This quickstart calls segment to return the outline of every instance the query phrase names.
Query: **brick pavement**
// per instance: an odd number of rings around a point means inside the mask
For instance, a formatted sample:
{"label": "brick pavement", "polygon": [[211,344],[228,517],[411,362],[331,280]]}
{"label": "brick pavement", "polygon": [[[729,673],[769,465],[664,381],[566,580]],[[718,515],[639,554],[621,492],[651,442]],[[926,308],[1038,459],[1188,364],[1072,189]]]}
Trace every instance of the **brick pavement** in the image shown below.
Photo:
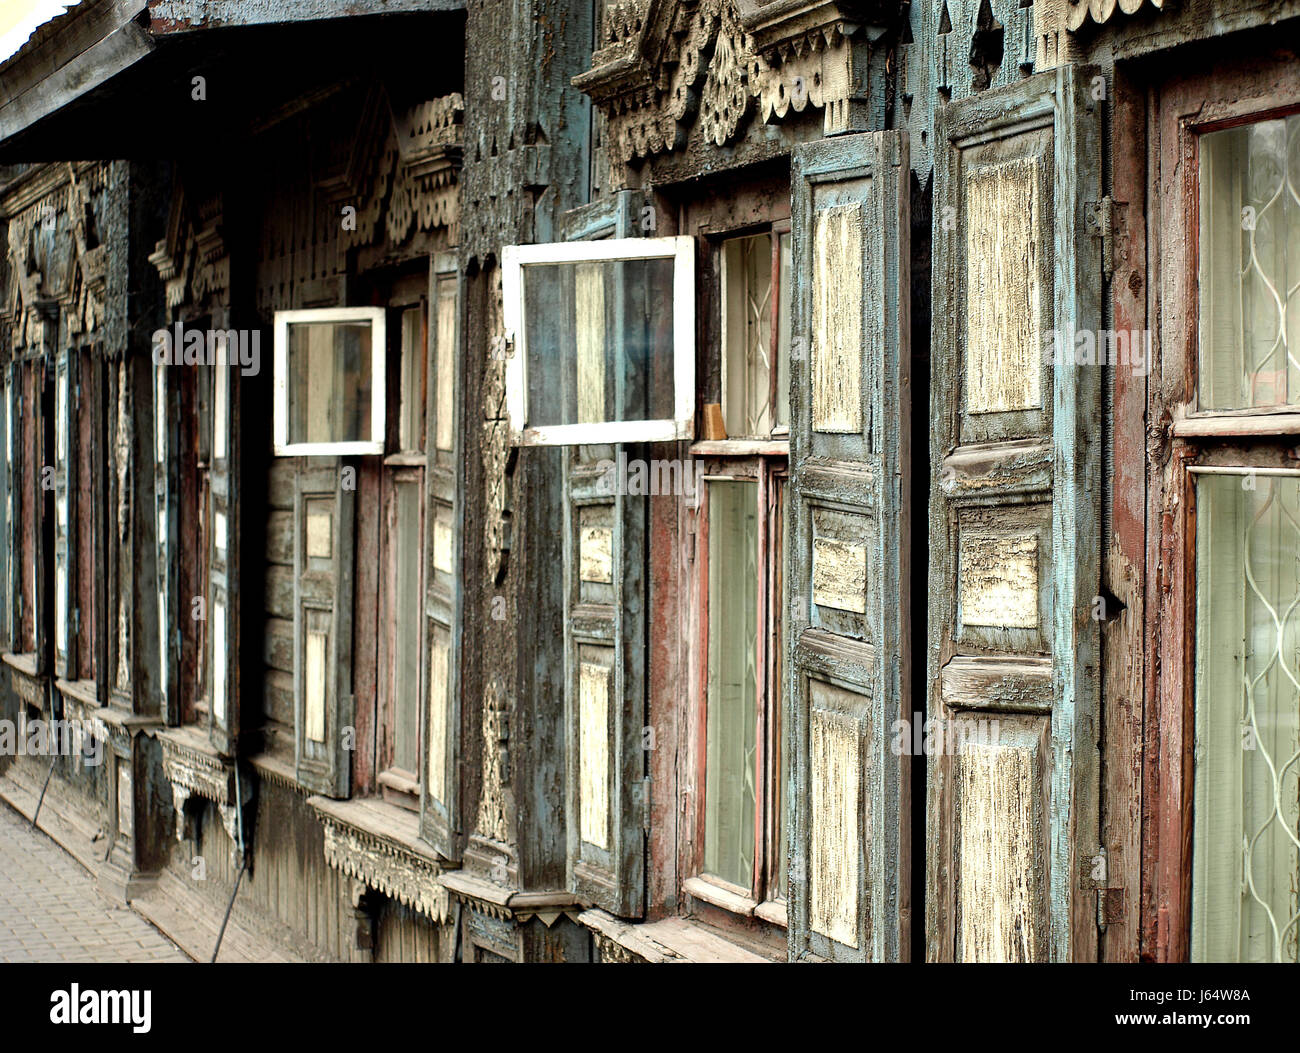
{"label": "brick pavement", "polygon": [[154,927],[127,906],[112,904],[98,892],[93,877],[45,833],[30,830],[27,820],[0,801],[0,962],[184,962],[190,959]]}

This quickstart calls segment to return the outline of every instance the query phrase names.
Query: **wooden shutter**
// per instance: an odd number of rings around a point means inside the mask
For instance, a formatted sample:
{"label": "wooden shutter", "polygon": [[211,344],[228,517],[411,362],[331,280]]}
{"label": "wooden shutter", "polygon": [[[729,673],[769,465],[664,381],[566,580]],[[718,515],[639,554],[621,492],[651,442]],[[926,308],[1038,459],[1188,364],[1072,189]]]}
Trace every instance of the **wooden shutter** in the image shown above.
{"label": "wooden shutter", "polygon": [[12,482],[15,415],[10,404],[14,391],[11,379],[14,368],[11,364],[4,368],[0,385],[0,440],[3,446],[0,450],[0,648],[13,653],[15,649],[13,632],[14,582],[12,576],[13,554],[16,550],[15,536],[12,530],[14,507]]}
{"label": "wooden shutter", "polygon": [[176,550],[175,510],[172,500],[171,468],[175,461],[170,457],[172,408],[169,404],[169,366],[155,364],[153,374],[153,456],[155,517],[155,580],[157,599],[159,673],[158,680],[162,715],[169,724],[180,723],[180,703],[177,688],[179,642],[172,613],[176,608],[172,601],[177,578],[172,569],[172,555]]}
{"label": "wooden shutter", "polygon": [[[646,659],[646,547],[648,497],[617,494],[611,467],[622,453],[631,459],[645,455],[643,447],[606,445],[563,447],[565,708],[567,753],[568,887],[583,900],[624,918],[639,918],[644,912],[647,787],[643,738]],[[576,210],[565,216],[569,240],[633,236],[635,194],[623,191],[613,202]],[[644,304],[624,303],[614,307],[614,317],[644,309]]]}
{"label": "wooden shutter", "polygon": [[57,354],[55,366],[52,467],[54,471],[54,508],[53,541],[54,546],[53,607],[54,670],[57,677],[70,680],[77,678],[76,630],[76,567],[72,495],[76,493],[75,462],[76,415],[74,411],[77,387],[77,354],[66,350]]}
{"label": "wooden shutter", "polygon": [[460,555],[463,518],[463,464],[460,455],[460,389],[461,281],[455,254],[440,254],[434,261],[430,284],[426,432],[426,492],[424,562],[425,595],[422,657],[426,692],[423,708],[420,833],[445,859],[458,860],[461,854],[460,785],[460,709],[459,676],[463,596]]}
{"label": "wooden shutter", "polygon": [[1099,244],[1084,227],[1088,207],[1100,200],[1100,104],[1090,100],[1090,77],[1069,66],[953,104],[942,111],[935,161],[932,382],[929,652],[930,714],[958,729],[956,746],[930,762],[928,787],[927,955],[934,960],[1064,960],[1095,955],[1095,907],[1083,890],[1097,847],[1099,625],[1091,615],[1100,584],[1101,366],[1044,356],[1055,332],[1070,351],[1077,333],[1096,333],[1100,323],[1101,270]]}
{"label": "wooden shutter", "polygon": [[209,540],[209,576],[206,637],[207,641],[211,740],[220,753],[232,757],[236,752],[239,730],[239,541],[238,472],[239,429],[236,408],[238,370],[219,363],[212,367],[212,441],[211,446]]}
{"label": "wooden shutter", "polygon": [[793,332],[791,363],[789,706],[790,753],[789,820],[791,874],[789,940],[792,959],[812,954],[835,960],[897,961],[908,957],[910,857],[907,827],[909,758],[892,752],[893,724],[911,708],[908,546],[910,377],[909,161],[906,136],[899,132],[872,132],[828,139],[796,147],[792,162]]}
{"label": "wooden shutter", "polygon": [[350,793],[351,753],[355,741],[354,700],[352,693],[352,641],[354,490],[344,487],[340,462],[321,464],[322,458],[313,458],[311,468],[300,468],[296,482],[294,527],[295,537],[294,662],[296,772],[298,781],[309,790],[336,798],[346,798]]}

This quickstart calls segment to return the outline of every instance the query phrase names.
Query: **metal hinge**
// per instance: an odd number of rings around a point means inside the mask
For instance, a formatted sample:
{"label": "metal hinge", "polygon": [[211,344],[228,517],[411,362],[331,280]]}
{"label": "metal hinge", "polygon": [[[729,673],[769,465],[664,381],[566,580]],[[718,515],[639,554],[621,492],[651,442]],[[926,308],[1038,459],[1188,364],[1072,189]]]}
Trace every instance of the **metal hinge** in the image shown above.
{"label": "metal hinge", "polygon": [[1095,853],[1084,860],[1084,871],[1080,878],[1083,889],[1092,889],[1096,894],[1096,912],[1098,929],[1104,933],[1109,924],[1120,922],[1124,915],[1124,890],[1114,873],[1117,868],[1112,863],[1120,854],[1115,850],[1099,845]]}
{"label": "metal hinge", "polygon": [[1103,276],[1108,283],[1111,279],[1116,267],[1117,256],[1122,258],[1127,254],[1122,246],[1117,250],[1117,238],[1126,230],[1123,215],[1126,204],[1115,202],[1110,195],[1106,195],[1099,201],[1086,203],[1086,223],[1091,236],[1101,238],[1101,249]]}
{"label": "metal hinge", "polygon": [[646,778],[633,783],[633,798],[634,808],[639,811],[644,833],[648,835],[650,831],[651,778]]}

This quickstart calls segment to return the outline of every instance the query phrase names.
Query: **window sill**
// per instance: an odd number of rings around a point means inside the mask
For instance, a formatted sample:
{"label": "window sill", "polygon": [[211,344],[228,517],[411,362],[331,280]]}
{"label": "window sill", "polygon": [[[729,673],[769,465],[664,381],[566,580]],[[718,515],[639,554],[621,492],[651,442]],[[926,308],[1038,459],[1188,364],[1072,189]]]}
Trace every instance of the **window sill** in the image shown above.
{"label": "window sill", "polygon": [[788,928],[788,918],[787,903],[784,899],[779,901],[767,901],[759,904],[755,907],[754,916],[773,925],[784,929]]}
{"label": "window sill", "polygon": [[84,707],[96,709],[102,707],[97,695],[97,684],[95,680],[88,679],[72,681],[58,679],[55,683],[56,687],[63,695],[74,699]]}
{"label": "window sill", "polygon": [[6,652],[0,656],[5,664],[26,676],[34,679],[39,675],[37,671],[37,657],[35,652],[25,653],[10,653]]}
{"label": "window sill", "polygon": [[756,900],[700,877],[692,877],[683,881],[683,890],[691,897],[744,917],[752,917],[759,905]]}
{"label": "window sill", "polygon": [[387,802],[404,809],[418,811],[420,796],[419,780],[397,769],[390,769],[379,773],[375,780],[382,789],[383,799]]}
{"label": "window sill", "polygon": [[692,443],[689,452],[695,456],[789,456],[789,440],[733,439],[722,439],[720,440],[704,440]]}
{"label": "window sill", "polygon": [[649,923],[629,923],[598,909],[589,909],[578,916],[579,923],[593,932],[603,961],[634,961],[656,963],[770,963],[785,960],[761,955],[730,941],[716,931],[697,922],[675,917]]}
{"label": "window sill", "polygon": [[1275,410],[1267,412],[1246,412],[1200,413],[1173,422],[1173,436],[1180,438],[1215,438],[1300,435],[1300,412],[1280,412]]}

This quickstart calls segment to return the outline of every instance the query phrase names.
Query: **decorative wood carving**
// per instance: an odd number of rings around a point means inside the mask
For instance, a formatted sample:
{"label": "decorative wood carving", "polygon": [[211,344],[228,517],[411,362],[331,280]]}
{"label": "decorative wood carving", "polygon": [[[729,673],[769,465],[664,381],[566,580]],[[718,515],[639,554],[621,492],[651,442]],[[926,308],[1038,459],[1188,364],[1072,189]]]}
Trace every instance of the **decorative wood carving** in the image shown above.
{"label": "decorative wood carving", "polygon": [[881,29],[902,23],[904,7],[896,3],[825,2],[773,5],[753,0],[621,0],[606,7],[600,42],[589,71],[574,79],[574,84],[592,98],[605,115],[610,153],[622,163],[684,148],[696,123],[704,141],[718,147],[735,141],[754,112],[770,123],[812,106],[824,110],[827,133],[850,129],[849,103],[865,97],[865,71],[855,69],[854,41],[877,38]]}
{"label": "decorative wood carving", "polygon": [[317,808],[324,830],[324,852],[327,863],[335,869],[438,923],[444,922],[448,916],[448,893],[438,880],[443,870],[432,857],[416,850],[394,836],[387,836],[378,830],[348,822],[337,814]]}
{"label": "decorative wood carving", "polygon": [[486,688],[483,709],[483,780],[476,832],[481,836],[503,843],[510,843],[510,827],[507,794],[509,783],[508,741],[509,737],[509,700],[504,687],[498,680],[493,680]]}

